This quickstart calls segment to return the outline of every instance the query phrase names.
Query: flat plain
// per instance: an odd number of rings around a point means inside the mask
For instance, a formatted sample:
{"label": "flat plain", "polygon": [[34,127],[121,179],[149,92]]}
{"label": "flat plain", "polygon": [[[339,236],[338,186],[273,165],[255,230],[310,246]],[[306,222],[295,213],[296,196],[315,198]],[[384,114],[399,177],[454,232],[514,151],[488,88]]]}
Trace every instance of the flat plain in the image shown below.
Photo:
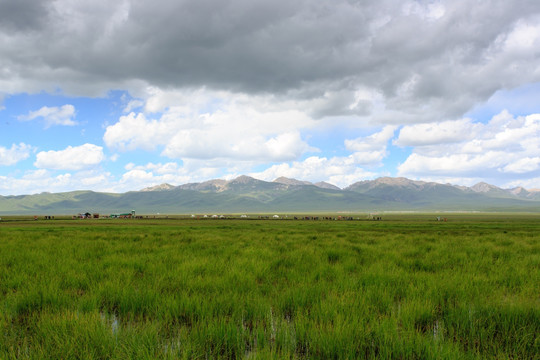
{"label": "flat plain", "polygon": [[[423,215],[382,215],[382,221],[367,220],[365,215],[353,216],[354,220],[321,220],[197,219],[38,220],[10,219],[0,221],[0,359],[281,359],[538,359],[540,344],[540,214],[427,214]],[[436,216],[447,217],[447,221],[436,221]]]}

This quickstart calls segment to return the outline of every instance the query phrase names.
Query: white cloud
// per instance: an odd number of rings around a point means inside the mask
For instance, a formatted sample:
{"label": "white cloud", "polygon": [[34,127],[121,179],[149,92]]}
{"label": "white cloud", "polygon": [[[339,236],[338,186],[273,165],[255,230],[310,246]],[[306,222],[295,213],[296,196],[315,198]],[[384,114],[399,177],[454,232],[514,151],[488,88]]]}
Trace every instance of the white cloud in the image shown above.
{"label": "white cloud", "polygon": [[[515,117],[505,111],[493,117],[487,124],[473,123],[468,120],[462,120],[437,124],[404,127],[396,141],[397,145],[410,145],[414,146],[412,154],[398,168],[398,175],[415,178],[432,176],[462,178],[479,178],[501,184],[507,179],[525,174],[533,175],[540,170],[540,140],[540,114],[534,114],[522,117]],[[428,134],[433,134],[433,138],[440,141],[423,141]],[[418,134],[420,141],[414,139],[414,134]],[[455,123],[455,131],[450,130]]]}
{"label": "white cloud", "polygon": [[29,170],[19,177],[7,176],[0,176],[0,194],[7,195],[33,194],[43,192],[60,192],[80,190],[90,190],[104,192],[124,192],[136,190],[163,183],[168,183],[176,185],[194,181],[203,181],[208,179],[205,172],[195,174],[175,163],[156,164],[150,163],[145,165],[133,166],[118,178],[99,168],[70,172],[59,172],[46,169]]}
{"label": "white cloud", "polygon": [[[538,53],[540,45],[540,24],[534,23],[530,23],[523,20],[519,20],[511,32],[506,35],[504,41],[504,50],[507,52],[514,53],[516,52],[531,56],[535,53]],[[526,51],[530,54],[525,54]]]}
{"label": "white cloud", "polygon": [[540,157],[526,157],[517,160],[504,166],[503,171],[510,173],[520,174],[532,172],[540,169]]}
{"label": "white cloud", "polygon": [[77,181],[69,185],[73,186],[73,185],[77,186],[76,189],[84,189],[99,188],[103,189],[103,185],[111,181],[111,177],[109,173],[105,172],[106,173],[99,173],[88,171],[90,172],[81,172],[77,173]]}
{"label": "white cloud", "polygon": [[527,179],[522,179],[514,180],[510,181],[503,185],[506,189],[507,188],[523,187],[527,189],[533,189],[537,191],[540,191],[540,176],[535,177]]}
{"label": "white cloud", "polygon": [[447,121],[436,123],[411,125],[403,127],[400,131],[398,138],[394,142],[395,145],[402,146],[415,146],[436,145],[452,143],[460,143],[474,138],[477,132],[471,119],[462,119],[455,121]]}
{"label": "white cloud", "polygon": [[475,176],[482,170],[499,168],[505,164],[505,159],[502,157],[503,153],[499,152],[488,152],[480,154],[454,154],[440,157],[430,156],[426,156],[414,153],[409,156],[404,163],[400,165],[398,169],[400,176],[431,175],[437,174],[446,176],[467,175],[471,174]]}
{"label": "white cloud", "polygon": [[133,112],[125,116],[121,116],[119,120],[116,124],[107,127],[103,139],[108,147],[123,151],[134,150],[138,148],[149,150],[155,149],[157,145],[163,144],[171,136],[171,132],[174,131],[173,124],[166,121],[160,122],[156,120],[148,120],[144,114],[140,113],[136,114]]}
{"label": "white cloud", "polygon": [[[283,133],[271,138],[264,143],[263,151],[269,155],[268,158],[274,161],[283,161],[295,159],[301,156],[302,154],[310,149],[309,145],[302,140],[299,132],[290,132],[286,133]],[[262,157],[266,157],[265,154],[261,154]]]}
{"label": "white cloud", "polygon": [[[283,176],[292,176],[315,181],[328,180],[344,186],[367,177],[371,177],[375,174],[358,167],[363,165],[378,166],[387,155],[387,145],[398,127],[386,126],[376,133],[345,142],[345,147],[353,153],[349,156],[329,158],[312,156],[302,161],[295,160],[307,152],[319,151],[302,138],[301,131],[328,127],[330,120],[313,120],[298,109],[298,103],[266,96],[253,97],[245,95],[201,90],[194,93],[193,101],[189,101],[189,94],[181,92],[167,92],[151,88],[146,108],[150,111],[164,111],[157,119],[149,119],[146,113],[131,113],[106,129],[104,140],[108,146],[124,151],[140,148],[145,149],[163,148],[162,154],[172,159],[183,159],[183,170],[164,176],[151,167],[142,168],[134,164],[128,164],[121,182],[151,186],[161,182],[202,181],[214,177],[231,177],[252,172],[253,167],[268,162],[293,162],[275,165],[255,175],[265,178]],[[358,93],[358,99],[370,95]],[[202,176],[197,180],[189,172]]]}
{"label": "white cloud", "polygon": [[36,111],[31,111],[28,115],[24,115],[17,117],[21,121],[30,121],[38,118],[42,118],[45,122],[46,128],[54,125],[73,126],[77,124],[73,119],[76,113],[73,105],[67,104],[60,107],[49,107],[45,106]]}
{"label": "white cloud", "polygon": [[130,100],[123,110],[124,113],[129,113],[136,109],[140,108],[145,105],[144,101],[143,101],[139,99]]}
{"label": "white cloud", "polygon": [[313,182],[326,181],[340,187],[345,187],[357,181],[375,177],[377,174],[358,167],[353,156],[345,157],[336,157],[330,158],[313,156],[301,161],[296,161],[289,163],[276,164],[263,171],[250,174],[251,176],[268,181],[271,181],[278,177],[283,176]]}
{"label": "white cloud", "polygon": [[102,147],[88,143],[77,147],[68,146],[66,149],[58,151],[43,151],[38,153],[34,165],[39,168],[61,170],[79,170],[89,168],[99,164],[105,159]]}
{"label": "white cloud", "polygon": [[9,148],[4,147],[0,145],[0,166],[8,166],[13,165],[19,162],[28,158],[34,147],[23,143],[19,144],[14,144]]}
{"label": "white cloud", "polygon": [[201,90],[193,93],[175,91],[167,92],[150,88],[150,94],[146,104],[146,109],[152,112],[163,111],[157,119],[149,119],[146,114],[133,112],[120,118],[116,124],[108,126],[103,139],[109,147],[123,151],[133,150],[138,148],[148,150],[163,149],[161,154],[173,159],[233,159],[239,161],[275,161],[294,160],[307,151],[316,151],[302,138],[299,129],[308,128],[313,125],[313,121],[301,111],[287,107],[278,109],[273,102],[266,97],[250,97],[246,95]]}
{"label": "white cloud", "polygon": [[382,150],[378,151],[374,151],[358,152],[353,153],[353,157],[356,164],[363,165],[367,166],[380,165],[383,160],[388,154],[386,150]]}
{"label": "white cloud", "polygon": [[143,170],[135,169],[136,170],[131,170],[126,173],[122,176],[121,182],[126,183],[135,182],[140,183],[144,183],[149,181],[154,181],[154,177],[152,172],[147,172]]}
{"label": "white cloud", "polygon": [[126,165],[126,171],[118,182],[112,185],[115,191],[123,192],[133,190],[139,190],[148,187],[164,183],[168,183],[172,185],[179,185],[190,182],[198,182],[208,180],[204,170],[195,174],[188,169],[174,162],[166,163],[148,163],[144,165],[136,165],[132,163]]}
{"label": "white cloud", "polygon": [[[107,128],[104,139],[107,145],[124,151],[139,148],[150,149],[163,146],[162,154],[173,159],[182,159],[184,166],[166,174],[157,173],[157,169],[151,166],[140,167],[132,163],[125,165],[126,172],[120,182],[147,186],[162,182],[201,181],[215,177],[226,178],[248,173],[260,178],[271,179],[280,176],[289,176],[316,181],[326,180],[344,186],[367,177],[373,177],[375,173],[363,169],[358,166],[380,166],[382,161],[387,155],[387,146],[397,127],[386,126],[374,134],[346,141],[345,146],[352,154],[348,156],[330,158],[313,156],[301,161],[296,160],[304,153],[319,150],[312,147],[302,138],[300,130],[328,126],[324,121],[314,121],[293,108],[297,105],[285,101],[282,108],[277,109],[275,100],[264,97],[257,98],[228,94],[219,94],[220,98],[208,97],[208,93],[198,92],[193,102],[208,112],[198,113],[198,109],[183,105],[179,107],[169,106],[186,94],[168,93],[160,91],[152,94],[152,110],[164,110],[163,114],[157,119],[148,119],[144,113],[124,115],[119,122]],[[252,169],[268,161],[275,162],[292,162],[275,165],[260,173],[252,173]],[[219,110],[212,109],[212,104],[217,101],[221,104]]]}
{"label": "white cloud", "polygon": [[0,176],[0,193],[7,195],[11,195],[34,194],[44,192],[60,192],[80,190],[109,191],[113,188],[109,186],[115,182],[110,173],[93,170],[70,173],[63,173],[57,174],[45,169],[26,171],[22,176],[18,178],[7,176]]}
{"label": "white cloud", "polygon": [[397,127],[386,125],[381,131],[365,137],[361,137],[353,140],[345,140],[345,147],[350,151],[354,152],[352,155],[356,164],[369,165],[380,164],[383,159],[387,156],[387,144],[394,136],[395,131]]}
{"label": "white cloud", "polygon": [[353,140],[345,140],[345,145],[348,150],[353,151],[365,151],[380,150],[385,148],[389,140],[393,138],[395,131],[398,128],[395,126],[385,126],[381,131],[371,135],[365,137],[361,137]]}
{"label": "white cloud", "polygon": [[37,170],[33,170],[26,172],[22,178],[24,180],[41,180],[46,177],[49,176],[49,172],[45,169],[39,169]]}

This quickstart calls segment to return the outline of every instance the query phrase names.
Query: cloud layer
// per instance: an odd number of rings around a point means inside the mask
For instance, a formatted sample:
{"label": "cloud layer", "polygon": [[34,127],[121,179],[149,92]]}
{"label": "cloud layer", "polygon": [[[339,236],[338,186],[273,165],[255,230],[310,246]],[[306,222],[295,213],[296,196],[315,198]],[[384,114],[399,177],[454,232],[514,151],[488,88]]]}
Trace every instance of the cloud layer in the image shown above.
{"label": "cloud layer", "polygon": [[[113,4],[103,0],[93,1],[92,5],[66,0],[42,2],[36,7],[34,2],[9,0],[3,4],[0,38],[0,68],[4,70],[0,87],[8,92],[36,91],[58,87],[71,94],[98,94],[113,88],[128,88],[135,93],[140,85],[148,84],[160,87],[206,87],[244,93],[270,93],[299,100],[310,99],[320,103],[310,110],[313,116],[372,114],[378,122],[423,122],[458,117],[480,101],[485,101],[499,89],[515,87],[527,82],[540,81],[540,68],[537,60],[540,47],[539,2],[532,0],[507,2],[494,0],[471,4],[467,0],[431,2],[410,1],[400,2],[385,0],[370,4],[342,0],[304,1],[252,1],[236,0],[218,3],[208,0],[194,2],[163,0],[152,2],[118,1]],[[371,95],[358,103],[355,95],[360,90]],[[384,103],[383,111],[376,111],[375,97]],[[38,10],[41,16],[32,16]]]}
{"label": "cloud layer", "polygon": [[[278,109],[265,103],[261,100],[227,93],[216,94],[203,91],[191,96],[183,93],[160,92],[151,96],[146,103],[147,114],[132,112],[120,118],[118,122],[107,127],[103,138],[106,145],[113,149],[124,151],[139,149],[152,150],[159,148],[164,156],[174,159],[232,159],[240,161],[285,161],[297,159],[305,152],[313,150],[300,135],[299,130],[310,126],[312,120],[302,112],[284,107]],[[152,111],[163,111],[158,118],[153,118]],[[219,108],[213,109],[213,102],[219,102]]]}
{"label": "cloud layer", "polygon": [[33,147],[23,143],[19,144],[14,144],[9,148],[4,147],[0,145],[0,166],[8,166],[13,165],[19,162],[19,161],[27,159],[30,155]]}
{"label": "cloud layer", "polygon": [[[387,174],[468,184],[482,180],[506,187],[520,183],[539,188],[540,170],[537,96],[531,96],[531,88],[540,85],[540,2],[532,0],[470,2],[466,0],[417,1],[283,0],[175,1],[96,0],[89,3],[70,0],[43,1],[7,0],[0,2],[0,101],[0,111],[10,111],[23,132],[35,131],[24,122],[43,121],[47,137],[31,142],[6,125],[0,140],[0,166],[8,168],[1,179],[6,189],[27,188],[42,175],[42,184],[76,186],[82,182],[94,189],[130,190],[162,182],[178,183],[247,173],[268,180],[281,176],[346,185],[359,180]],[[5,108],[11,96],[45,94],[63,96],[52,104],[30,103],[20,113]],[[122,92],[122,99],[109,100],[107,113],[93,116],[89,99],[110,99],[113,91]],[[509,93],[520,95],[507,102],[499,97]],[[523,100],[520,110],[502,110]],[[35,167],[20,170],[13,167],[30,163]],[[485,115],[481,109],[488,101],[491,113]]]}
{"label": "cloud layer", "polygon": [[394,143],[401,146],[414,146],[413,153],[398,168],[399,175],[417,177],[446,177],[469,178],[473,179],[481,177],[487,180],[502,179],[511,179],[525,174],[529,177],[540,177],[540,114],[515,117],[505,110],[485,124],[473,122],[469,119],[426,125],[412,125],[403,128]]}
{"label": "cloud layer", "polygon": [[92,167],[102,162],[104,158],[103,148],[99,146],[91,144],[86,144],[76,147],[68,146],[66,149],[57,151],[45,151],[39,152],[36,156],[36,162],[33,164],[38,168],[60,170],[80,170]]}
{"label": "cloud layer", "polygon": [[47,128],[54,125],[72,126],[77,124],[73,119],[75,116],[75,109],[73,105],[67,104],[60,107],[50,107],[44,106],[38,110],[29,112],[30,113],[26,115],[22,115],[18,117],[19,121],[30,121],[38,118],[42,118],[44,120],[46,129]]}

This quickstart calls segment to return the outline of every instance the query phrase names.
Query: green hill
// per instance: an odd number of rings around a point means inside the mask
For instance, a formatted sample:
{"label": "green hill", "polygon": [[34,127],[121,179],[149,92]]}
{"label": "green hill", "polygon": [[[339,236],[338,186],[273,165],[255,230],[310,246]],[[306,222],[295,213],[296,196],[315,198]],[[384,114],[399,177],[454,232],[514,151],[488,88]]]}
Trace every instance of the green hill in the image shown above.
{"label": "green hill", "polygon": [[247,176],[242,176],[229,181],[219,180],[175,186],[164,184],[141,190],[119,194],[88,191],[78,191],[52,194],[48,193],[18,196],[0,196],[0,214],[52,215],[57,214],[74,214],[87,212],[110,213],[124,213],[135,209],[138,214],[249,213],[294,212],[366,212],[392,210],[467,211],[525,211],[536,212],[540,211],[540,201],[535,198],[525,197],[526,191],[504,190],[488,184],[479,184],[472,188],[429,182],[415,181],[403,178],[382,178],[374,180],[358,182],[344,189],[325,183],[314,184],[293,179],[280,178],[272,182],[261,181]]}

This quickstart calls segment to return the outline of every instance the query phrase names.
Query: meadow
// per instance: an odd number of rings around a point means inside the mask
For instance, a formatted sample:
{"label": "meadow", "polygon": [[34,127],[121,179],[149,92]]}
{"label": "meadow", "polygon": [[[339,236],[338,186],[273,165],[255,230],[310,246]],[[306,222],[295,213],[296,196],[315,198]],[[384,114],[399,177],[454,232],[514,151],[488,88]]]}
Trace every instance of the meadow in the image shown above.
{"label": "meadow", "polygon": [[436,222],[436,215],[385,215],[381,221],[292,220],[204,220],[186,219],[44,220],[4,219],[0,222],[0,359],[384,359],[539,359],[540,349],[540,215],[471,215],[447,214],[448,222]]}

